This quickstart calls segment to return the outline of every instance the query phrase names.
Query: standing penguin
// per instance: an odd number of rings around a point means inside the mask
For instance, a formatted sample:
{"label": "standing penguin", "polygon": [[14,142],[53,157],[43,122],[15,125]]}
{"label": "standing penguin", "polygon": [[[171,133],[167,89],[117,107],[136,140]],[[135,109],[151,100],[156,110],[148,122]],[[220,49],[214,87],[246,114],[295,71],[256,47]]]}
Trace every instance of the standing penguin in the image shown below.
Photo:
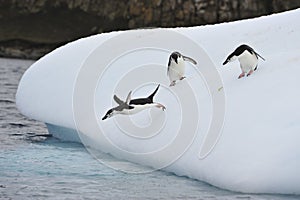
{"label": "standing penguin", "polygon": [[108,110],[104,117],[101,119],[104,120],[113,116],[117,114],[129,115],[134,114],[146,109],[154,107],[160,108],[163,110],[167,109],[165,107],[165,106],[159,103],[153,102],[153,99],[158,90],[160,86],[161,85],[158,85],[154,92],[147,97],[145,98],[131,99],[131,94],[132,92],[130,91],[127,97],[125,102],[120,99],[115,95],[113,97],[116,103],[118,103],[118,106],[115,107]]}
{"label": "standing penguin", "polygon": [[262,60],[266,60],[264,58],[254,51],[255,50],[247,45],[243,44],[244,45],[241,45],[232,52],[227,58],[223,64],[224,65],[235,60],[238,58],[242,72],[238,77],[239,79],[245,76],[247,72],[247,76],[250,76],[257,68],[258,62],[258,58],[259,56]]}
{"label": "standing penguin", "polygon": [[173,52],[169,57],[167,72],[167,74],[170,80],[170,86],[174,86],[175,85],[177,80],[182,80],[186,77],[184,76],[185,70],[185,61],[188,61],[194,64],[195,65],[197,65],[197,62],[193,59],[189,57],[185,56],[178,52]]}

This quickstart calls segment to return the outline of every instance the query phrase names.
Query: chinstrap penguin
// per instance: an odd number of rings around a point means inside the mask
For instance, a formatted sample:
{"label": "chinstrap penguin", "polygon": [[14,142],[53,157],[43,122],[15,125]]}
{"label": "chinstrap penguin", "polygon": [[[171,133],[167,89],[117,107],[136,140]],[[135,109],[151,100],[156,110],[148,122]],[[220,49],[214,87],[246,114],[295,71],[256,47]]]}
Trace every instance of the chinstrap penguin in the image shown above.
{"label": "chinstrap penguin", "polygon": [[186,77],[184,75],[185,73],[185,61],[188,61],[194,64],[195,65],[197,65],[197,62],[193,59],[189,57],[185,56],[178,52],[173,52],[169,57],[167,72],[170,82],[170,86],[174,86],[178,80],[182,80]]}
{"label": "chinstrap penguin", "polygon": [[253,48],[252,48],[247,45],[243,44],[244,45],[241,45],[237,48],[228,56],[223,64],[224,65],[225,65],[229,62],[231,62],[237,59],[238,59],[240,63],[240,67],[242,71],[238,78],[240,78],[239,79],[243,77],[247,74],[247,76],[249,76],[257,69],[258,61],[259,56],[262,60],[266,60],[263,57],[256,52],[255,52]]}
{"label": "chinstrap penguin", "polygon": [[104,120],[118,114],[129,115],[134,114],[146,109],[154,107],[160,108],[164,111],[166,109],[165,106],[159,103],[153,102],[153,99],[158,90],[160,86],[161,85],[158,85],[154,92],[148,96],[149,97],[143,98],[131,99],[131,97],[132,91],[130,91],[127,97],[125,102],[123,101],[115,95],[113,97],[115,102],[119,105],[107,111],[106,115],[101,119]]}

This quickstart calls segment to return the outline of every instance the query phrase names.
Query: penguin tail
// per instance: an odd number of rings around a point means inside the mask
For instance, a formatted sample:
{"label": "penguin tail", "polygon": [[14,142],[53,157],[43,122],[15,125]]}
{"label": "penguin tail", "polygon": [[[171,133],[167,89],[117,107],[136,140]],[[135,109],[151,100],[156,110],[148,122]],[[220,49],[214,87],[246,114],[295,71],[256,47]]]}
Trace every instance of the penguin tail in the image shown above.
{"label": "penguin tail", "polygon": [[153,99],[158,90],[160,86],[160,84],[159,84],[152,94],[148,96],[148,99],[151,99],[153,103]]}

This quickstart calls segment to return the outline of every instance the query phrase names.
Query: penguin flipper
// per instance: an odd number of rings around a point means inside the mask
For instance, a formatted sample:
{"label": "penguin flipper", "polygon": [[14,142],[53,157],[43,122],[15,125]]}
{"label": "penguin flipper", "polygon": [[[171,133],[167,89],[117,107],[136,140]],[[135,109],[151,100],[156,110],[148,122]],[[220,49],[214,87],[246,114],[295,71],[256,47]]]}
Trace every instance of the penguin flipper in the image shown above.
{"label": "penguin flipper", "polygon": [[248,49],[248,50],[251,54],[255,54],[256,56],[261,58],[264,62],[266,60],[252,48],[251,47],[247,45]]}
{"label": "penguin flipper", "polygon": [[262,56],[255,52],[255,54],[259,57],[264,61],[266,60],[262,57]]}
{"label": "penguin flipper", "polygon": [[120,105],[126,103],[123,101],[115,95],[114,94],[113,99],[114,99],[116,103]]}
{"label": "penguin flipper", "polygon": [[130,91],[126,99],[126,102],[125,102],[128,106],[131,100],[132,91]]}
{"label": "penguin flipper", "polygon": [[259,54],[252,49],[253,53],[258,57],[259,57],[264,61],[266,60]]}

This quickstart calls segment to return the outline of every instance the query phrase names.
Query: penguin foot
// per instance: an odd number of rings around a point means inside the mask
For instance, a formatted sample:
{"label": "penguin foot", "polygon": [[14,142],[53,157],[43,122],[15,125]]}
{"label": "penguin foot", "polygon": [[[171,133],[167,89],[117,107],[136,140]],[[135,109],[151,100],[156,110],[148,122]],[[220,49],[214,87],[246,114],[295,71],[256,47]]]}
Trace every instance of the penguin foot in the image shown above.
{"label": "penguin foot", "polygon": [[166,107],[163,105],[159,103],[157,103],[156,107],[162,109],[163,111],[166,110]]}
{"label": "penguin foot", "polygon": [[176,82],[177,81],[172,81],[169,86],[172,87],[170,86],[175,86]]}
{"label": "penguin foot", "polygon": [[182,80],[186,78],[185,76],[184,76],[179,79]]}
{"label": "penguin foot", "polygon": [[251,75],[254,71],[252,70],[250,70],[247,75],[247,77]]}
{"label": "penguin foot", "polygon": [[245,76],[245,73],[244,72],[240,74],[238,78],[239,79]]}

